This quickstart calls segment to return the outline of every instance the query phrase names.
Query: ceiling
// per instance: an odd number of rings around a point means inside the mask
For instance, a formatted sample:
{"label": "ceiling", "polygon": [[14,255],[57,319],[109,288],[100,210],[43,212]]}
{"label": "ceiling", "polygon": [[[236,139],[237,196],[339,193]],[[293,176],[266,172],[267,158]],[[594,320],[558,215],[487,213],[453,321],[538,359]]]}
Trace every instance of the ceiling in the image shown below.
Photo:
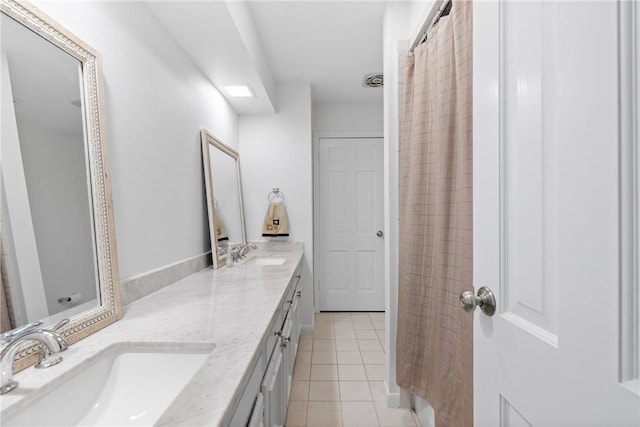
{"label": "ceiling", "polygon": [[336,1],[310,0],[285,1],[255,0],[246,1],[215,0],[211,1],[149,1],[146,5],[210,80],[220,89],[223,84],[249,84],[257,96],[250,99],[227,98],[233,108],[240,114],[272,113],[277,111],[277,84],[295,82],[311,83],[313,103],[349,103],[382,102],[382,88],[362,87],[363,78],[370,73],[382,72],[382,24],[386,1]]}

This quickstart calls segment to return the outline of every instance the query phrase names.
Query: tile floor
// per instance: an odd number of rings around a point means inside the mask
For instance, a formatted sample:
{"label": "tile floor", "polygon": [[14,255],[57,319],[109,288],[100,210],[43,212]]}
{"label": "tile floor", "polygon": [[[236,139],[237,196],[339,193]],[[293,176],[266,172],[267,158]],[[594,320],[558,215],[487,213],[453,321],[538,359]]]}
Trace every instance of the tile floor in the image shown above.
{"label": "tile floor", "polygon": [[320,313],[316,315],[314,335],[302,335],[296,359],[286,422],[286,427],[324,426],[329,427],[414,427],[418,425],[411,410],[387,408],[384,386],[384,313],[360,313]]}

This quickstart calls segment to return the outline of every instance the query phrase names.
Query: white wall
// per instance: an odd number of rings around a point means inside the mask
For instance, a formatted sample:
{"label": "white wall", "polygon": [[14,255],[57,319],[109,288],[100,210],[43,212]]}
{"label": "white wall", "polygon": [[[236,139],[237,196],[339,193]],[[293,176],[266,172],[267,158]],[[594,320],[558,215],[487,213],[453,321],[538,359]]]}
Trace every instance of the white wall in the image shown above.
{"label": "white wall", "polygon": [[[313,132],[336,132],[345,131],[349,132],[366,131],[383,131],[383,102],[374,103],[338,104],[339,103],[323,104],[314,104],[313,109]],[[377,90],[382,91],[382,88],[372,88],[371,90]]]}
{"label": "white wall", "polygon": [[410,15],[410,9],[406,3],[390,3],[385,12],[383,38],[383,66],[385,79],[384,92],[384,139],[385,161],[385,187],[384,191],[385,207],[385,227],[387,234],[385,241],[385,283],[386,295],[385,346],[387,350],[385,354],[385,381],[389,395],[389,406],[400,407],[400,390],[396,383],[396,345],[398,278],[398,185],[399,117],[400,113],[399,98],[403,89],[404,76],[400,71],[405,56],[403,52],[408,48],[409,31],[406,24]]}
{"label": "white wall", "polygon": [[82,294],[82,302],[94,300],[97,294],[97,275],[89,197],[88,176],[85,164],[85,153],[81,122],[78,129],[80,133],[72,135],[64,134],[55,129],[41,128],[17,112],[17,120],[26,181],[37,247],[49,314],[54,314],[71,307],[71,305],[58,303],[58,298],[78,293]]}
{"label": "white wall", "polygon": [[205,127],[230,146],[238,147],[238,117],[228,104],[157,21],[144,4],[137,2],[55,2],[36,0],[34,4],[101,53],[104,70],[107,142],[112,185],[118,254],[121,278],[128,278],[205,253],[210,250],[202,167],[199,131]]}
{"label": "white wall", "polygon": [[305,249],[302,273],[303,280],[302,315],[302,324],[307,327],[313,326],[313,295],[312,290],[313,238],[312,183],[312,136],[311,89],[309,84],[278,85],[278,109],[275,115],[255,115],[241,116],[239,122],[239,149],[243,183],[247,237],[248,241],[263,241],[261,228],[268,203],[267,196],[273,187],[278,187],[285,195],[289,220],[290,235],[289,240],[304,241]]}
{"label": "white wall", "polygon": [[[2,142],[0,153],[3,163],[3,168],[0,177],[0,209],[2,213],[0,217],[1,242],[2,250],[0,254],[2,265],[2,279],[8,301],[11,301],[11,314],[15,322],[24,323],[48,316],[48,309],[42,281],[42,277],[28,195],[20,144],[7,56],[3,49],[2,53],[1,94],[1,122],[0,131]],[[29,305],[24,304],[29,300]]]}

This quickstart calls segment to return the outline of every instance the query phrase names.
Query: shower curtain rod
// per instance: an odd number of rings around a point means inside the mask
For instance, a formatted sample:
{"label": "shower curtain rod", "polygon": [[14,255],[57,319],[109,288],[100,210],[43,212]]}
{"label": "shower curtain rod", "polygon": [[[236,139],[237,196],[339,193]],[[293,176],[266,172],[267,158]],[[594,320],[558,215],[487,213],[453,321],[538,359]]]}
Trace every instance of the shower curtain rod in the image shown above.
{"label": "shower curtain rod", "polygon": [[431,28],[431,27],[437,23],[440,18],[445,12],[450,4],[451,4],[452,0],[436,0],[431,10],[419,32],[409,50],[410,53],[413,54],[415,48],[427,39],[427,33]]}

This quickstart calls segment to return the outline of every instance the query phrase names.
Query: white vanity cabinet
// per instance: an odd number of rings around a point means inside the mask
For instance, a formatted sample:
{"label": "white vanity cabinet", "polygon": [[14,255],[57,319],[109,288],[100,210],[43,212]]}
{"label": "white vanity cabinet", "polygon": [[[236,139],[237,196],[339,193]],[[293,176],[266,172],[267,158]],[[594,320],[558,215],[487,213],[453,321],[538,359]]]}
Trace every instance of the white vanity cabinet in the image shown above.
{"label": "white vanity cabinet", "polygon": [[286,401],[288,401],[290,391],[293,372],[301,328],[299,316],[299,311],[301,294],[300,285],[300,276],[298,275],[295,280],[293,291],[289,300],[289,307],[287,316],[283,327],[282,340],[284,366],[284,370],[283,374],[285,382],[284,392]]}
{"label": "white vanity cabinet", "polygon": [[267,338],[253,369],[251,376],[233,416],[230,425],[236,427],[276,427],[284,425],[289,397],[293,370],[301,330],[300,319],[301,278],[300,273],[299,264],[288,285],[281,302],[277,308],[267,334]]}

